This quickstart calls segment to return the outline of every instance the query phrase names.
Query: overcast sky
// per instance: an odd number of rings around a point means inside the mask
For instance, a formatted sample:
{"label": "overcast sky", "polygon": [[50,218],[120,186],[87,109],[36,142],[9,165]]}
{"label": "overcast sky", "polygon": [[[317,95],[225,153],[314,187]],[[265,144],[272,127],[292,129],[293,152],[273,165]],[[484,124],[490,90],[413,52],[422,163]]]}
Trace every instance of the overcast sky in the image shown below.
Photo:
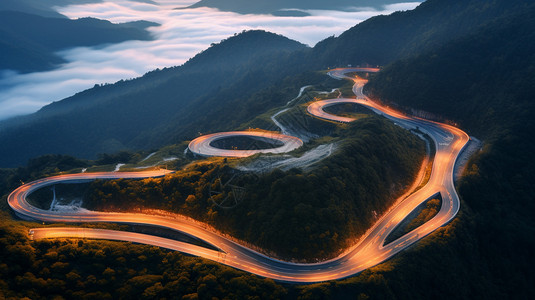
{"label": "overcast sky", "polygon": [[385,6],[383,10],[378,11],[370,9],[358,12],[325,11],[313,10],[306,11],[312,16],[304,17],[277,17],[269,15],[242,15],[205,8],[177,10],[173,8],[188,6],[198,1],[193,0],[154,0],[158,5],[120,0],[103,1],[103,3],[57,7],[58,11],[72,19],[84,17],[93,17],[108,20],[114,23],[142,20],[152,21],[162,25],[149,28],[155,39],[154,41],[133,41],[102,47],[81,47],[59,52],[69,62],[53,71],[26,74],[18,74],[4,70],[0,74],[0,119],[34,112],[43,106],[53,101],[57,101],[100,83],[112,83],[119,80],[137,77],[153,69],[180,65],[200,51],[209,47],[211,43],[218,42],[238,32],[249,29],[262,29],[280,34],[312,46],[330,36],[339,34],[367,18],[380,14],[389,14],[394,11],[413,9],[420,2],[408,2]]}

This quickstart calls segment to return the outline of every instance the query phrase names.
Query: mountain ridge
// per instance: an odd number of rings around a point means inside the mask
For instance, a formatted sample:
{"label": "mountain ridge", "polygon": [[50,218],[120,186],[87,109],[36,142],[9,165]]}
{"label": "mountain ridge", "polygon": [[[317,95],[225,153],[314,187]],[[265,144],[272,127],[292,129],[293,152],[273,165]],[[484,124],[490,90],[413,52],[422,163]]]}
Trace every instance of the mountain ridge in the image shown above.
{"label": "mountain ridge", "polygon": [[[61,144],[72,150],[62,150],[62,154],[73,154],[88,158],[102,152],[112,152],[127,149],[137,150],[162,146],[166,143],[192,138],[195,133],[213,130],[211,126],[217,125],[219,129],[232,129],[251,118],[246,112],[260,112],[261,105],[256,104],[251,95],[255,94],[263,99],[266,111],[280,100],[267,99],[267,93],[275,95],[278,91],[268,88],[262,90],[261,81],[282,83],[286,77],[329,67],[351,64],[387,64],[402,56],[395,52],[413,50],[417,53],[451,41],[461,34],[475,31],[481,23],[487,23],[503,14],[521,10],[530,2],[526,0],[497,0],[481,8],[482,0],[459,1],[428,0],[414,10],[376,17],[357,25],[336,38],[328,38],[311,49],[299,44],[292,43],[284,53],[270,53],[271,46],[263,42],[261,37],[255,40],[250,36],[246,37],[255,44],[264,46],[257,48],[263,55],[254,56],[245,44],[231,44],[243,38],[243,33],[233,37],[200,53],[178,69],[172,68],[150,72],[135,81],[120,81],[114,85],[99,86],[50,105],[33,115],[0,122],[0,140],[6,142],[0,148],[0,157],[4,157],[0,165],[7,163],[10,158],[20,164],[33,156],[58,151]],[[7,141],[17,141],[23,137],[29,137],[30,131],[35,136],[33,140],[36,146],[31,154],[22,152]],[[80,114],[87,116],[85,122],[104,134],[100,138],[86,126],[80,123]],[[453,19],[445,23],[438,17],[446,13],[451,14]],[[233,104],[236,108],[230,112],[218,98]],[[226,122],[219,115],[232,112],[235,117]],[[269,35],[272,42],[288,40],[279,36]],[[463,31],[457,32],[460,21],[468,22]],[[436,29],[428,24],[433,20],[437,20]],[[80,140],[68,139],[64,136],[79,136]],[[50,148],[51,137],[56,142],[54,148]],[[411,40],[406,38],[412,31],[415,37]],[[396,43],[392,43],[390,36],[397,36]],[[200,113],[199,107],[212,113]],[[428,38],[434,33],[441,38]],[[176,72],[186,72],[179,76],[175,76]],[[89,118],[90,110],[96,117]],[[234,99],[242,99],[240,104]],[[43,136],[50,136],[44,141]]]}
{"label": "mountain ridge", "polygon": [[[282,74],[274,70],[270,72],[259,71],[266,66],[260,63],[262,56],[272,57],[267,61],[272,61],[277,57],[283,57],[292,51],[305,48],[307,46],[275,34],[259,31],[250,31],[230,38],[212,46],[191,59],[182,66],[149,72],[140,78],[127,81],[122,80],[112,85],[99,85],[58,102],[51,103],[34,114],[0,122],[0,140],[13,142],[0,145],[0,152],[10,154],[1,158],[0,166],[9,165],[9,161],[22,163],[31,157],[44,153],[69,153],[88,158],[104,152],[113,152],[130,148],[129,144],[139,134],[164,124],[197,119],[207,115],[192,107],[200,102],[207,108],[221,107],[217,94],[219,90],[240,84],[242,92],[252,93],[263,86],[261,82],[253,82],[254,78],[250,77],[252,70],[257,70],[257,79],[263,78],[267,84]],[[23,153],[17,148],[21,139],[30,140],[35,146]],[[186,135],[190,136],[195,132],[191,129]],[[147,145],[144,139],[137,145]],[[223,60],[222,64],[214,64],[219,60]],[[147,99],[158,99],[158,101],[147,101]],[[235,97],[229,93],[228,98]],[[153,139],[148,134],[147,139]]]}
{"label": "mountain ridge", "polygon": [[402,59],[434,48],[474,31],[497,18],[521,12],[533,3],[529,0],[513,0],[509,1],[499,0],[492,1],[480,0],[427,0],[414,9],[409,11],[395,12],[389,15],[381,15],[370,18],[345,31],[338,37],[333,36],[318,43],[314,48],[310,55],[318,63],[317,67],[330,67],[361,64],[377,65],[384,66],[398,59]]}
{"label": "mountain ridge", "polygon": [[0,52],[4,55],[0,56],[0,70],[5,69],[13,70],[24,73],[49,70],[66,61],[55,52],[65,49],[80,46],[93,46],[111,43],[117,43],[129,40],[151,40],[153,36],[145,29],[150,26],[156,26],[156,23],[142,21],[119,24],[114,24],[108,21],[91,18],[72,19],[44,17],[27,13],[14,11],[0,11]]}

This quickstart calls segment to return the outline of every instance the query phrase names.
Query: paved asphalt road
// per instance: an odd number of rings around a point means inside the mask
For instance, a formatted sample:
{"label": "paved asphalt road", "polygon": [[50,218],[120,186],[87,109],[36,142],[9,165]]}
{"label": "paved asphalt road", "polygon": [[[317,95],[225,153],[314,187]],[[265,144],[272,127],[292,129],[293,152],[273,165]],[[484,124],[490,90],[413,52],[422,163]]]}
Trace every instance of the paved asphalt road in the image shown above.
{"label": "paved asphalt road", "polygon": [[[345,102],[354,102],[365,106],[406,128],[416,128],[428,134],[434,141],[437,149],[430,179],[424,187],[405,198],[401,199],[370,228],[357,244],[338,257],[321,263],[300,264],[281,261],[266,256],[234,242],[207,226],[182,216],[170,215],[153,215],[138,213],[72,212],[59,212],[42,210],[32,206],[25,199],[32,191],[58,183],[79,182],[101,178],[137,178],[163,176],[169,172],[163,171],[153,171],[130,173],[87,173],[56,176],[42,179],[23,185],[10,194],[8,198],[9,205],[22,217],[49,222],[110,222],[144,224],[166,227],[192,235],[216,247],[219,251],[211,250],[190,244],[144,234],[118,231],[82,228],[36,228],[29,230],[33,239],[66,237],[120,240],[154,245],[203,257],[249,272],[273,279],[290,282],[315,282],[339,279],[353,275],[382,262],[402,251],[433,231],[449,222],[459,211],[459,199],[454,186],[453,177],[455,162],[469,138],[463,131],[451,126],[416,118],[409,117],[371,101],[362,94],[362,88],[366,81],[361,79],[345,77],[346,73],[358,71],[371,72],[377,69],[335,69],[328,74],[336,78],[348,78],[355,81],[354,91],[358,99],[336,99],[319,102],[308,112],[321,118],[344,122],[352,121],[323,113],[322,106]],[[385,239],[406,216],[419,205],[438,193],[442,195],[442,206],[438,214],[428,222],[394,241],[384,246]]]}
{"label": "paved asphalt road", "polygon": [[[190,142],[188,147],[191,152],[199,155],[206,156],[242,157],[247,157],[259,153],[270,153],[277,154],[289,152],[303,146],[303,141],[299,138],[287,135],[270,132],[254,131],[235,131],[233,132],[221,132],[202,136]],[[233,150],[229,150],[216,148],[211,145],[212,142],[223,139],[233,137],[243,137],[245,136],[267,142],[275,140],[284,143],[280,147],[268,149]]]}

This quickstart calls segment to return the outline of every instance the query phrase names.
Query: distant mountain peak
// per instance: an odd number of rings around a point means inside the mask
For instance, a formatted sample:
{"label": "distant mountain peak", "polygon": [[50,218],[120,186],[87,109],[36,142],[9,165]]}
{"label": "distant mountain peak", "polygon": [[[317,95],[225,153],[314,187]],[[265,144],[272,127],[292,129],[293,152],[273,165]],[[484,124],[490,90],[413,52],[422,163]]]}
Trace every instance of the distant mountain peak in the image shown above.
{"label": "distant mountain peak", "polygon": [[154,39],[146,29],[147,27],[160,25],[152,22],[141,21],[118,24],[114,24],[109,21],[89,17],[81,18],[74,20],[63,18],[45,17],[19,11],[0,11],[0,54],[0,70],[7,69],[22,72],[32,72],[52,69],[64,61],[62,57],[58,56],[57,51],[78,46],[93,46],[110,43],[117,43],[129,40],[149,40]]}
{"label": "distant mountain peak", "polygon": [[271,54],[283,51],[293,51],[306,48],[306,45],[290,39],[284,36],[263,30],[245,30],[217,43],[214,43],[207,49],[198,54],[187,62],[185,66],[189,67],[193,66],[197,67],[200,64],[209,66],[217,62],[218,66],[222,63],[227,64],[237,64],[247,62],[247,58],[258,55],[265,54]]}

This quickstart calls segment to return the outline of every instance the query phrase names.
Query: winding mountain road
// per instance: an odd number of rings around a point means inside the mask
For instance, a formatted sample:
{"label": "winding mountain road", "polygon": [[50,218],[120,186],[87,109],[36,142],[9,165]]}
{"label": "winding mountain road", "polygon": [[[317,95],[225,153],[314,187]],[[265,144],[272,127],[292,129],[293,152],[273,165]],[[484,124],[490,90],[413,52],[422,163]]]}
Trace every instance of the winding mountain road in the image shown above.
{"label": "winding mountain road", "polygon": [[[188,147],[191,152],[203,156],[243,157],[247,157],[259,153],[270,153],[277,154],[289,152],[303,146],[303,141],[299,138],[287,135],[269,132],[255,131],[234,131],[232,132],[223,132],[200,136],[189,143]],[[277,141],[282,142],[283,145],[279,147],[268,149],[260,149],[238,150],[222,149],[212,146],[212,142],[233,137],[247,137],[266,142]]]}
{"label": "winding mountain road", "polygon": [[[371,227],[358,243],[336,258],[320,263],[301,264],[282,261],[268,257],[244,246],[239,245],[213,229],[185,217],[137,213],[79,212],[62,212],[42,210],[32,206],[27,201],[27,196],[35,190],[58,183],[80,182],[97,179],[128,178],[138,178],[164,176],[169,171],[160,171],[128,173],[87,173],[56,176],[42,179],[23,185],[9,195],[8,203],[17,214],[23,217],[48,222],[107,222],[145,224],[173,229],[198,238],[216,247],[219,251],[209,249],[169,239],[143,234],[119,231],[83,228],[35,228],[30,230],[30,234],[33,239],[66,237],[120,240],[153,245],[175,250],[210,259],[235,268],[273,279],[290,282],[316,282],[339,279],[353,275],[387,260],[453,219],[459,210],[459,199],[454,186],[453,173],[456,160],[469,139],[464,132],[452,126],[407,116],[373,102],[366,98],[361,92],[366,80],[346,77],[347,72],[371,72],[377,69],[335,69],[328,74],[336,78],[348,78],[355,81],[354,91],[358,99],[334,99],[313,104],[315,108],[307,110],[316,117],[349,123],[350,119],[339,120],[337,116],[326,114],[321,107],[350,101],[367,107],[406,128],[417,128],[430,136],[436,145],[436,152],[430,179],[424,187],[408,196],[401,199]],[[384,246],[385,239],[416,207],[439,192],[443,198],[440,212],[428,222],[394,241]]]}

